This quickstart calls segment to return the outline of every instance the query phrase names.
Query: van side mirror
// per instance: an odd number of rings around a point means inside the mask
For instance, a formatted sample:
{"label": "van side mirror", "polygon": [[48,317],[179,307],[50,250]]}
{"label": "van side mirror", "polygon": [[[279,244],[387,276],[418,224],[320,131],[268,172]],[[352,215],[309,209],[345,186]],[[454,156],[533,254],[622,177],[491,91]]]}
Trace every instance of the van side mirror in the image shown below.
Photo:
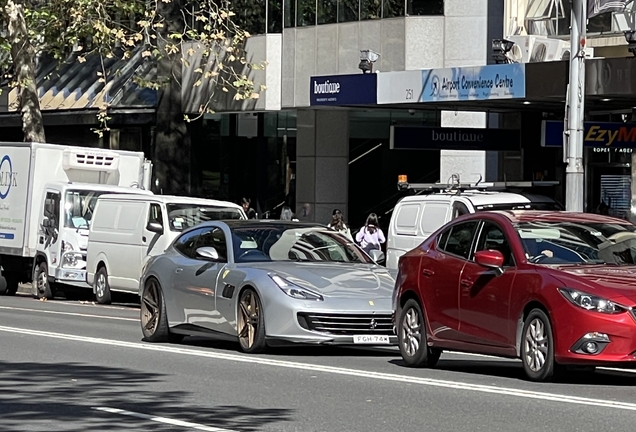
{"label": "van side mirror", "polygon": [[385,254],[380,250],[376,249],[369,251],[369,254],[372,259],[372,260],[378,264],[384,263],[385,259]]}
{"label": "van side mirror", "polygon": [[149,222],[146,227],[147,230],[158,234],[163,234],[163,227],[160,223],[154,222]]}
{"label": "van side mirror", "polygon": [[197,258],[200,258],[206,260],[215,262],[220,260],[217,250],[213,247],[208,246],[206,247],[201,247],[196,249],[196,254]]}

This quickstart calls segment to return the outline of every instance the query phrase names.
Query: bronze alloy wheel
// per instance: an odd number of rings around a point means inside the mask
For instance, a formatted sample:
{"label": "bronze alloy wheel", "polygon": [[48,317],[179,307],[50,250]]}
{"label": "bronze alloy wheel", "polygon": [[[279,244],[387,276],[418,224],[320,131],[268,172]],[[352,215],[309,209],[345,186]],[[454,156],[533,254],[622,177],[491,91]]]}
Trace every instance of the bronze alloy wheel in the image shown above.
{"label": "bronze alloy wheel", "polygon": [[153,335],[155,334],[159,323],[162,299],[160,295],[158,286],[156,281],[150,280],[146,288],[143,293],[141,305],[141,323],[146,333]]}
{"label": "bronze alloy wheel", "polygon": [[237,327],[239,341],[242,351],[250,353],[255,353],[263,351],[265,347],[265,334],[263,314],[260,300],[257,293],[253,289],[249,288],[242,292],[238,302]]}

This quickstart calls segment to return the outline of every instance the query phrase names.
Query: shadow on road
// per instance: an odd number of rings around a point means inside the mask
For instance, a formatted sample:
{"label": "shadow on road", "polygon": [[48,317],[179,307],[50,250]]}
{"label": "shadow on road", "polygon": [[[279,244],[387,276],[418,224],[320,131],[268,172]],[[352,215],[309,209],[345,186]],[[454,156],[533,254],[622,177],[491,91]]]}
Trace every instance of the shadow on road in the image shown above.
{"label": "shadow on road", "polygon": [[[370,357],[399,357],[399,350],[390,348],[371,348],[340,346],[333,346],[323,345],[319,346],[305,345],[293,345],[289,346],[269,347],[265,354],[272,356],[297,357]],[[233,353],[240,354],[239,343],[198,337],[188,337],[179,345],[225,350]]]}
{"label": "shadow on road", "polygon": [[97,411],[92,407],[108,407],[238,431],[255,431],[270,423],[291,421],[291,410],[274,408],[270,409],[260,409],[243,406],[219,406],[207,407],[188,403],[190,396],[189,392],[175,390],[159,391],[151,384],[160,384],[166,377],[156,373],[149,373],[114,367],[101,367],[77,363],[44,364],[40,363],[16,363],[0,361],[0,431],[33,430],[52,430],[50,422],[55,421],[55,430],[76,431],[145,430],[182,430],[172,425],[162,425],[156,422]]}
{"label": "shadow on road", "polygon": [[[524,372],[523,367],[520,361],[499,361],[495,360],[487,361],[463,360],[447,360],[441,359],[434,369],[478,375],[495,376],[495,377],[516,379],[526,381],[528,380]],[[612,370],[599,369],[595,372],[589,372],[573,370],[568,370],[557,375],[553,383],[570,384],[599,385],[606,386],[636,386],[636,373],[624,372]],[[391,360],[389,363],[404,367],[406,366],[402,359],[397,360]]]}

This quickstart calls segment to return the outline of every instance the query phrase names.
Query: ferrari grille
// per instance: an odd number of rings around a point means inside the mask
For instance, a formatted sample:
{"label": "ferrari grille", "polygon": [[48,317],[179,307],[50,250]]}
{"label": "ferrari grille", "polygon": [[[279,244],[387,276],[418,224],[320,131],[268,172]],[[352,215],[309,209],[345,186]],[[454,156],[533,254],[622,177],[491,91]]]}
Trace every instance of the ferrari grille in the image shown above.
{"label": "ferrari grille", "polygon": [[392,335],[393,331],[392,314],[328,314],[306,313],[298,313],[298,321],[301,327],[309,330],[338,335],[381,334]]}

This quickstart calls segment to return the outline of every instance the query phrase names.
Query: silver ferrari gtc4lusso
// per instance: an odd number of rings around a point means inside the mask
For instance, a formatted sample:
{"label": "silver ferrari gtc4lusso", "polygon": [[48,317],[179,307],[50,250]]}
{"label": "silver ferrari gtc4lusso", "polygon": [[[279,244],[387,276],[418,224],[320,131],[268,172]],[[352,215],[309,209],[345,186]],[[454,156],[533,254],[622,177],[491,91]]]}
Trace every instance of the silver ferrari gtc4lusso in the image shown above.
{"label": "silver ferrari gtc4lusso", "polygon": [[365,252],[338,233],[322,225],[280,221],[237,221],[206,222],[183,232],[163,254],[150,259],[145,266],[140,283],[142,333],[146,341],[178,341],[186,335],[209,336],[238,341],[243,352],[256,353],[269,346],[288,343],[358,345],[393,345],[397,342],[393,330],[391,298],[395,280],[387,269],[376,264]]}

